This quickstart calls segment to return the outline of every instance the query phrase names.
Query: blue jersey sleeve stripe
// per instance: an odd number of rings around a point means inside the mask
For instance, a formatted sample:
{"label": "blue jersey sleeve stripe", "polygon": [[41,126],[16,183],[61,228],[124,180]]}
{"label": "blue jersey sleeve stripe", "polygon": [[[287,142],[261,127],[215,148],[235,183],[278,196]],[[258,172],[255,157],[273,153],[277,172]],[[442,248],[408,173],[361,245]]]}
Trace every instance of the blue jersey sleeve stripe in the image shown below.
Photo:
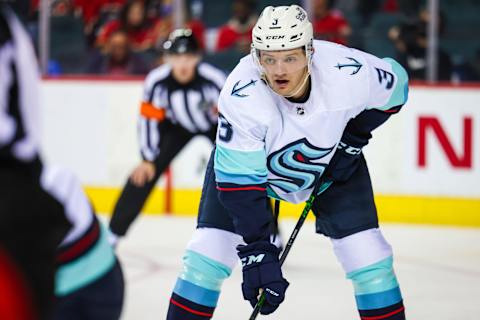
{"label": "blue jersey sleeve stripe", "polygon": [[262,175],[267,175],[266,156],[265,150],[251,151],[239,151],[230,149],[217,145],[216,148],[214,163],[214,168],[217,170],[230,173],[247,175],[251,174]]}
{"label": "blue jersey sleeve stripe", "polygon": [[384,60],[389,63],[392,67],[392,72],[396,75],[397,79],[395,87],[393,92],[387,104],[382,107],[378,107],[374,109],[376,109],[384,111],[388,110],[392,108],[400,106],[406,103],[408,96],[408,75],[406,71],[398,62],[393,59],[389,58],[384,58]]}

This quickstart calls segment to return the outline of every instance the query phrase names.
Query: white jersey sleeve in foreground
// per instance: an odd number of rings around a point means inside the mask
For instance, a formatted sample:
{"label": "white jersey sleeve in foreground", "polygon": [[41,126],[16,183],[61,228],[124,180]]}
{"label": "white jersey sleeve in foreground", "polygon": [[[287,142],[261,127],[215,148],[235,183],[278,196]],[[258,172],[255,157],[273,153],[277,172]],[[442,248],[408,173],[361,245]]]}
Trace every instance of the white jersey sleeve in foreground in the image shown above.
{"label": "white jersey sleeve in foreground", "polygon": [[265,138],[272,121],[277,117],[272,110],[273,102],[270,96],[262,93],[267,89],[254,68],[250,57],[244,57],[228,78],[219,98],[219,120],[217,136],[217,146],[215,156],[215,169],[217,182],[244,185],[264,184],[267,180],[267,173],[265,143]]}

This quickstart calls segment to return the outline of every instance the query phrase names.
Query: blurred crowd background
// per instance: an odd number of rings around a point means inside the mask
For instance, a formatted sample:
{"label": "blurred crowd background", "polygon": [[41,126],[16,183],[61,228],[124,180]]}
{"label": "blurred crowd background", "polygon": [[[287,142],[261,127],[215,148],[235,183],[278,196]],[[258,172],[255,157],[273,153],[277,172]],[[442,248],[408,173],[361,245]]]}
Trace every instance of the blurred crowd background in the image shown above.
{"label": "blurred crowd background", "polygon": [[[227,71],[231,70],[242,56],[249,52],[251,31],[261,10],[268,5],[279,5],[298,4],[307,8],[314,26],[315,38],[331,41],[361,49],[381,57],[394,57],[408,69],[411,79],[422,80],[426,79],[427,25],[430,19],[426,1],[416,0],[245,0],[51,0],[48,4],[48,63],[44,72],[50,75],[77,74],[91,74],[117,76],[146,74],[149,70],[162,63],[162,44],[168,37],[169,32],[176,27],[190,27],[202,46],[205,60]],[[438,33],[438,80],[455,82],[480,81],[480,0],[439,0]],[[14,5],[24,21],[38,49],[40,45],[40,7],[41,0],[18,0]]]}

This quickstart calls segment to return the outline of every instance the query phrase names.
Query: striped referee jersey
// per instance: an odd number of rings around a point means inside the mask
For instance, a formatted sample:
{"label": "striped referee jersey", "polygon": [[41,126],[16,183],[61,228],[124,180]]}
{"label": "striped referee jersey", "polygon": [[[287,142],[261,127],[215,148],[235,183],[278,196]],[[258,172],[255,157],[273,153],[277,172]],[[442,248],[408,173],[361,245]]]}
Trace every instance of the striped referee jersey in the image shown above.
{"label": "striped referee jersey", "polygon": [[160,131],[162,121],[169,121],[174,124],[182,127],[193,134],[206,133],[217,125],[217,101],[226,77],[223,72],[209,64],[202,62],[197,67],[196,74],[193,80],[186,84],[179,84],[172,75],[170,65],[166,64],[154,69],[147,75],[144,86],[144,93],[141,108],[141,115],[139,123],[139,132],[141,153],[144,160],[152,161],[159,155]]}
{"label": "striped referee jersey", "polygon": [[38,162],[39,114],[39,69],[30,38],[20,22],[9,8],[0,4],[0,165],[15,163],[30,164]]}

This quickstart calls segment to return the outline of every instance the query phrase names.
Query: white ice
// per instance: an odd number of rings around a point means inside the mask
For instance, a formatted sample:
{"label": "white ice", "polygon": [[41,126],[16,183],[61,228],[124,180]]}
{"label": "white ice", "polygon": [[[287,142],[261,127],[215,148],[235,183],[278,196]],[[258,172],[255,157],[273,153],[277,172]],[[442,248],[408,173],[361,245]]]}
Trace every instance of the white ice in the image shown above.
{"label": "white ice", "polygon": [[[384,224],[382,229],[386,238],[394,246],[395,268],[403,294],[408,320],[480,320],[480,229],[389,224]],[[133,226],[118,246],[117,251],[124,268],[127,286],[125,303],[122,320],[136,320],[165,319],[170,294],[181,266],[181,256],[195,226],[195,218],[142,216]],[[329,239],[315,234],[313,222],[307,222],[303,227],[287,259],[284,269],[284,275],[290,283],[285,301],[272,316],[260,316],[256,319],[285,320],[358,320],[351,285],[334,257]],[[251,311],[250,305],[242,299],[240,288],[241,276],[238,266],[232,276],[224,284],[219,303],[213,319],[232,320],[247,320]],[[291,233],[295,220],[286,220],[281,223],[284,239]]]}

